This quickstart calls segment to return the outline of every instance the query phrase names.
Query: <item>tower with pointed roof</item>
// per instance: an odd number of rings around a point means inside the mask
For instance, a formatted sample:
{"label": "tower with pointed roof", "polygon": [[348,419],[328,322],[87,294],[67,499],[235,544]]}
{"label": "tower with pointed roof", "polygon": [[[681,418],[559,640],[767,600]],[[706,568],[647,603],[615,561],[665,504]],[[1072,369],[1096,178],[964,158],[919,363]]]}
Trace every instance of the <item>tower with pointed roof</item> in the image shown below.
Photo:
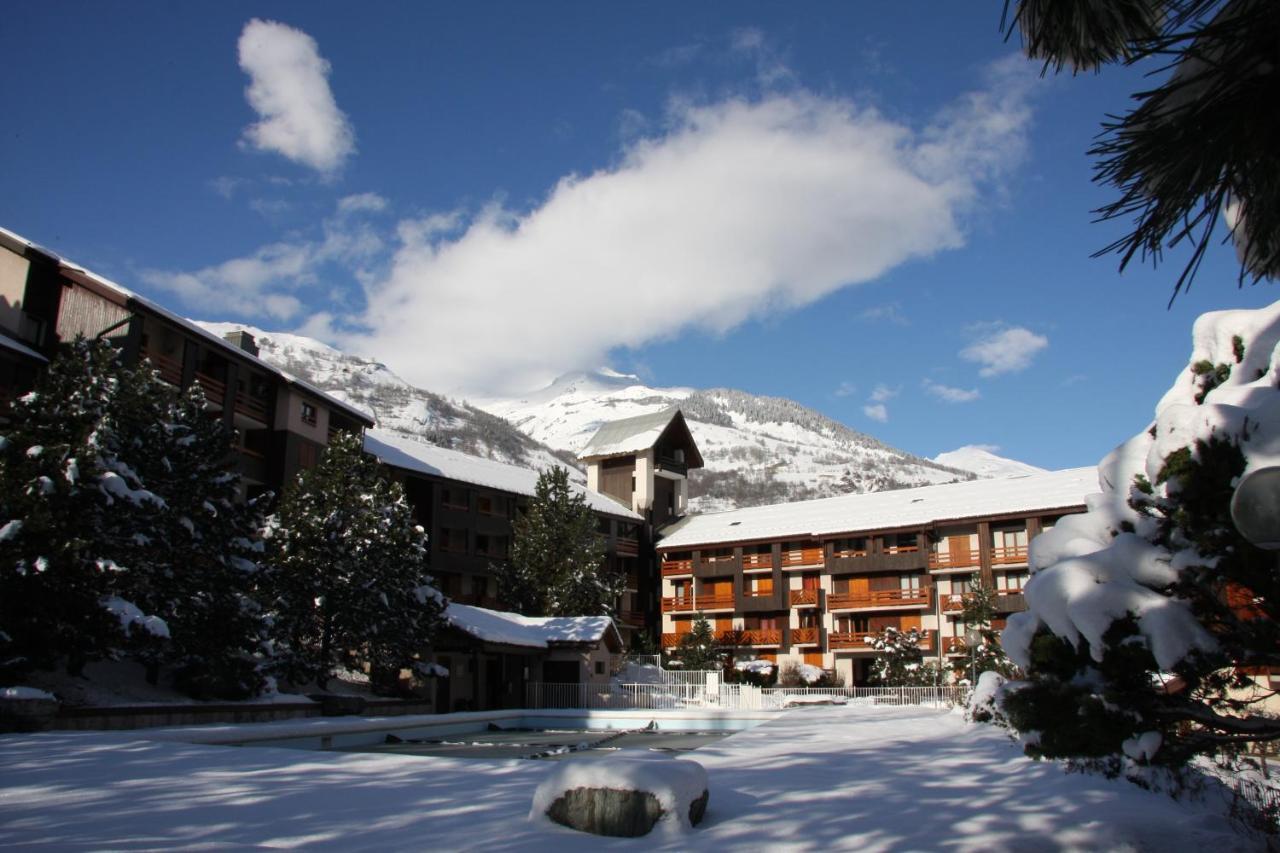
{"label": "tower with pointed roof", "polygon": [[588,489],[609,495],[642,515],[656,528],[686,514],[688,501],[688,472],[703,466],[703,460],[682,413],[677,407],[602,424],[580,454],[580,459],[587,465]]}

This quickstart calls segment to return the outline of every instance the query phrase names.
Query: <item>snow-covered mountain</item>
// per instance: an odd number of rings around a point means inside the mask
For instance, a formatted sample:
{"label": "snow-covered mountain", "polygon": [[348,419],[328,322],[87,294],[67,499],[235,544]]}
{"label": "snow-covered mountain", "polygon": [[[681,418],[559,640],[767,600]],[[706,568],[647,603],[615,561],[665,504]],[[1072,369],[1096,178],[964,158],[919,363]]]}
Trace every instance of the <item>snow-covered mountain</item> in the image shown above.
{"label": "snow-covered mountain", "polygon": [[952,451],[942,453],[932,458],[934,462],[949,467],[969,471],[984,479],[997,479],[1030,474],[1046,473],[1046,469],[996,455],[985,447],[974,445],[968,445]]}
{"label": "snow-covered mountain", "polygon": [[253,334],[263,359],[345,401],[371,412],[381,427],[427,443],[530,468],[569,464],[577,481],[586,482],[575,455],[603,422],[679,405],[689,421],[707,466],[693,474],[691,486],[692,509],[709,511],[854,492],[863,492],[975,478],[973,473],[900,451],[790,400],[757,396],[730,389],[651,388],[638,378],[608,370],[564,375],[542,390],[518,398],[464,402],[412,386],[379,362],[350,355],[308,337],[234,324],[202,322],[202,327],[219,336],[241,328]]}
{"label": "snow-covered mountain", "polygon": [[697,511],[711,511],[783,501],[973,479],[974,474],[908,454],[787,399],[758,396],[731,389],[652,388],[637,377],[605,370],[567,374],[540,390],[518,398],[477,400],[476,405],[504,418],[541,443],[576,454],[602,423],[678,405],[687,417],[707,466],[691,476],[691,505]]}
{"label": "snow-covered mountain", "polygon": [[569,465],[573,479],[585,484],[585,474],[573,456],[551,449],[516,429],[501,418],[466,403],[412,386],[379,362],[349,355],[309,337],[266,331],[246,325],[195,321],[216,336],[242,329],[253,334],[262,359],[312,384],[335,397],[372,413],[379,426],[427,443],[507,463],[540,470],[552,465]]}

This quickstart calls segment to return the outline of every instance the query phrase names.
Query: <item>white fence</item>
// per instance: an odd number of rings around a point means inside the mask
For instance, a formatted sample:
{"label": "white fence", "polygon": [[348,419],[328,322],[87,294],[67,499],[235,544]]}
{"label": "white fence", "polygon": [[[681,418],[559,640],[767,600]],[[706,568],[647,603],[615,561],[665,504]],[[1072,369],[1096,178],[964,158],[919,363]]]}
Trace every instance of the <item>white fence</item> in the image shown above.
{"label": "white fence", "polygon": [[526,707],[533,709],[638,709],[649,710],[699,708],[713,708],[725,710],[776,710],[814,704],[842,704],[876,706],[907,706],[950,707],[965,703],[969,689],[961,687],[794,688],[760,688],[745,684],[722,684],[717,677],[705,678],[708,673],[698,673],[705,677],[701,684],[620,684],[607,682],[570,684],[532,682],[526,685]]}

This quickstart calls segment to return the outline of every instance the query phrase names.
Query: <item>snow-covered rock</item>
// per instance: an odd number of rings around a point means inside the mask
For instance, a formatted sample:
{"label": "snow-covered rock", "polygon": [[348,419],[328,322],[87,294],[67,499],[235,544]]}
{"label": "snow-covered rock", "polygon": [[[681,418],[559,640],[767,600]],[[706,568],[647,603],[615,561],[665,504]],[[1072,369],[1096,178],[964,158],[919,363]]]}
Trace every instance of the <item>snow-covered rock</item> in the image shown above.
{"label": "snow-covered rock", "polygon": [[700,764],[687,760],[661,758],[611,757],[607,759],[564,761],[536,789],[530,813],[530,821],[548,820],[598,835],[634,837],[644,835],[657,828],[662,835],[676,837],[700,823],[709,797],[707,773]]}

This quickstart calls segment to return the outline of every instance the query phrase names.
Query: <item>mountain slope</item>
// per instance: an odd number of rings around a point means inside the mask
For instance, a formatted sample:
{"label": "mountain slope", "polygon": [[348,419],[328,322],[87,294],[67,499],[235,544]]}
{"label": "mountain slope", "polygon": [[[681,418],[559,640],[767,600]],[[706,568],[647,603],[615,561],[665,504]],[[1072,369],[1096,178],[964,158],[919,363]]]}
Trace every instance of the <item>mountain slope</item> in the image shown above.
{"label": "mountain slope", "polygon": [[519,398],[480,400],[476,404],[502,417],[540,442],[572,453],[580,450],[603,422],[678,405],[688,419],[707,466],[691,475],[691,505],[700,512],[825,496],[973,479],[972,473],[907,454],[790,400],[753,395],[732,389],[651,388],[635,377],[608,371],[566,374],[545,388]]}
{"label": "mountain slope", "polygon": [[411,386],[379,362],[348,355],[314,339],[286,333],[268,332],[250,326],[196,321],[200,326],[219,336],[242,328],[253,335],[264,360],[307,381],[335,397],[373,413],[379,426],[427,443],[494,460],[540,470],[552,465],[569,466],[572,479],[585,484],[585,475],[575,457],[539,443],[500,418],[466,403]]}
{"label": "mountain slope", "polygon": [[1045,469],[996,455],[983,446],[968,445],[952,451],[939,454],[933,458],[933,462],[950,467],[972,472],[981,478],[1004,478],[1029,474],[1047,473]]}

